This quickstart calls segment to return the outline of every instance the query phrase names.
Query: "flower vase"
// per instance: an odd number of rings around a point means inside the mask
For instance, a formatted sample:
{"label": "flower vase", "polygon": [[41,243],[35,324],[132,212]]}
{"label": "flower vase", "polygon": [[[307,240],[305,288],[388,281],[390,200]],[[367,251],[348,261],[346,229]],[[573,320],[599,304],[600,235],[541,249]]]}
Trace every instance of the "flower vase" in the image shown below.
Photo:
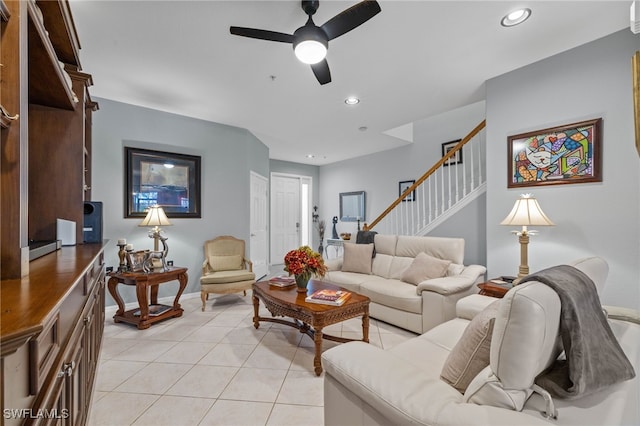
{"label": "flower vase", "polygon": [[307,286],[309,281],[311,277],[311,274],[307,273],[303,273],[301,274],[297,274],[295,275],[295,279],[297,287],[297,291],[301,293],[306,293],[307,291]]}

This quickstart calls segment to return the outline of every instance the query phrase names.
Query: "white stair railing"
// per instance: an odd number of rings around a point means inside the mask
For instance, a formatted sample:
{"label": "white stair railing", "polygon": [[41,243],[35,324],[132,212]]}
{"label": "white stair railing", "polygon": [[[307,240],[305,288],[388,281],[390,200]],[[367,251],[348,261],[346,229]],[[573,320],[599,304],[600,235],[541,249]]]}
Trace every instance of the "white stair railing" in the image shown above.
{"label": "white stair railing", "polygon": [[371,230],[375,227],[375,231],[385,234],[408,235],[424,235],[481,194],[486,191],[486,178],[485,161],[486,155],[485,132],[485,122],[483,121],[453,149],[439,161],[413,185],[409,188],[396,200],[375,220],[364,229]]}

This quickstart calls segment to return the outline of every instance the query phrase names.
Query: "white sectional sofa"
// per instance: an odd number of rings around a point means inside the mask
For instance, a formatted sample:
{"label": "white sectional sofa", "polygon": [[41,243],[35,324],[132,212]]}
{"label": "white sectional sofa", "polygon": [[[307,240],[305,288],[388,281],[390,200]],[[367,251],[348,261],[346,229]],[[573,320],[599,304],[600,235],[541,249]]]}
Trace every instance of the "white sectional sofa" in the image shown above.
{"label": "white sectional sofa", "polygon": [[[344,257],[326,261],[329,270],[324,279],[345,288],[367,296],[371,299],[370,316],[411,331],[421,334],[437,325],[455,317],[455,304],[461,298],[479,291],[476,284],[484,281],[485,267],[478,265],[464,266],[464,239],[421,236],[401,236],[376,234],[375,238],[373,259],[370,251],[367,259],[365,244],[344,243]],[[445,268],[433,278],[420,280],[420,272],[433,266],[435,262],[437,268]],[[417,261],[421,259],[431,263],[423,268]],[[355,262],[353,256],[361,256]]]}
{"label": "white sectional sofa", "polygon": [[[458,316],[418,336],[386,350],[361,342],[350,342],[328,350],[322,355],[325,372],[324,420],[326,425],[535,425],[640,425],[640,381],[637,374],[640,370],[640,326],[637,312],[607,307],[609,324],[617,340],[636,372],[635,378],[617,383],[594,393],[575,399],[550,398],[543,390],[535,389],[534,379],[555,360],[562,349],[558,335],[560,304],[558,294],[548,286],[534,280],[514,287],[501,300],[475,294],[463,299],[457,305]],[[488,336],[490,360],[488,365],[472,378],[463,394],[440,377],[453,349],[465,334],[472,318],[480,317],[490,303],[496,310],[492,331]],[[605,281],[608,270],[606,262],[599,258],[587,258],[572,265],[586,274],[598,285]],[[556,419],[546,418],[550,414],[556,414]]]}

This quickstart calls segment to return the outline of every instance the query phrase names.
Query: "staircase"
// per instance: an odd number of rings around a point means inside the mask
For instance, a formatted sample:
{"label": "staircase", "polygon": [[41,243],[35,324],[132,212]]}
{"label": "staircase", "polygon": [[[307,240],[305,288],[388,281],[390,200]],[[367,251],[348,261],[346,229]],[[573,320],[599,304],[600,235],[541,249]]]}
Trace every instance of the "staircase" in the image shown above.
{"label": "staircase", "polygon": [[486,122],[482,121],[441,159],[432,166],[424,175],[408,188],[379,216],[369,224],[365,224],[364,230],[372,230],[376,227],[375,231],[385,234],[408,235],[425,235],[486,191],[486,161],[485,130]]}

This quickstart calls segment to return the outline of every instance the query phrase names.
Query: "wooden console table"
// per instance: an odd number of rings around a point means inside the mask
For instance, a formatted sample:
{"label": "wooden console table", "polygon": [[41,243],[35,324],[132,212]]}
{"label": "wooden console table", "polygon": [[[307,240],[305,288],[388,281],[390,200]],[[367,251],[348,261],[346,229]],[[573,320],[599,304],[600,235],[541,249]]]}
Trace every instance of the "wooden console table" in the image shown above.
{"label": "wooden console table", "polygon": [[[109,273],[108,290],[118,305],[118,309],[113,318],[115,322],[124,322],[136,325],[138,329],[147,329],[154,323],[169,318],[182,316],[183,310],[179,303],[179,299],[186,286],[188,281],[187,268],[175,267],[165,272],[142,273],[138,272],[115,272]],[[162,305],[157,304],[159,284],[178,280],[180,286],[172,306]],[[125,312],[125,305],[117,290],[119,284],[135,286],[139,307]]]}

